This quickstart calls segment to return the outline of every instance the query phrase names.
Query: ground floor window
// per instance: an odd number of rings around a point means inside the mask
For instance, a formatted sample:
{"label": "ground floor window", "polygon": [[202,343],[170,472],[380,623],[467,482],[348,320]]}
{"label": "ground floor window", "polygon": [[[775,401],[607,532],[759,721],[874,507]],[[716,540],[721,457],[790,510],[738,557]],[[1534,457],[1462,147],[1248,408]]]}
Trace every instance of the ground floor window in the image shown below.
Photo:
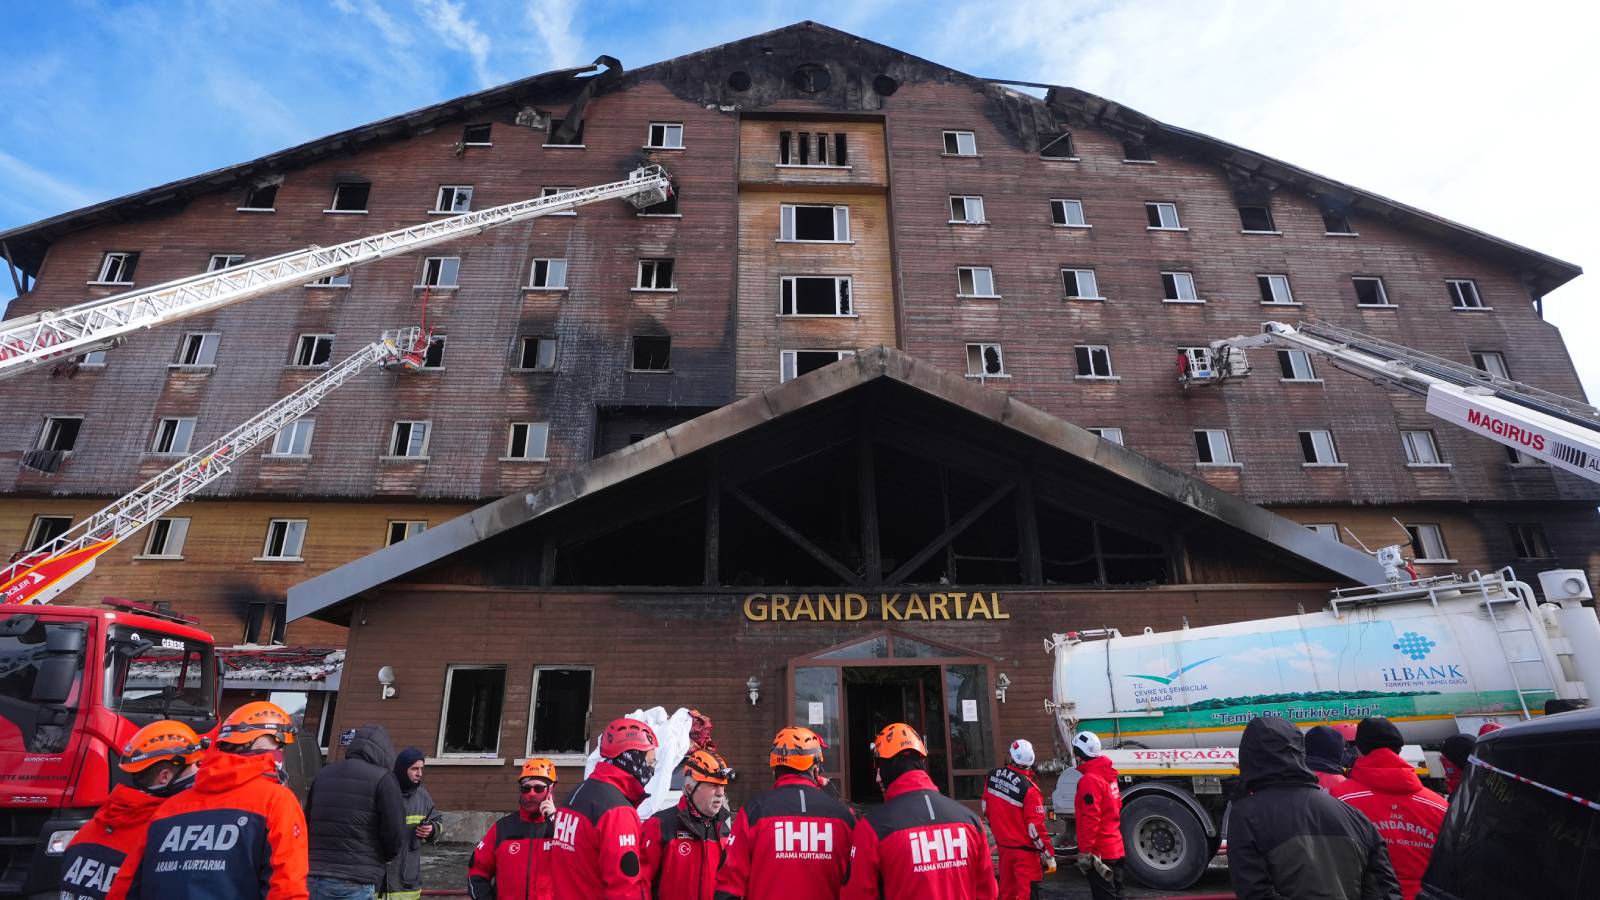
{"label": "ground floor window", "polygon": [[533,679],[533,705],[530,715],[531,725],[526,756],[553,756],[567,754],[587,754],[593,680],[593,670],[588,668],[541,666],[535,669]]}
{"label": "ground floor window", "polygon": [[453,665],[447,669],[438,750],[439,756],[494,757],[498,755],[500,727],[505,683],[505,668],[501,666]]}

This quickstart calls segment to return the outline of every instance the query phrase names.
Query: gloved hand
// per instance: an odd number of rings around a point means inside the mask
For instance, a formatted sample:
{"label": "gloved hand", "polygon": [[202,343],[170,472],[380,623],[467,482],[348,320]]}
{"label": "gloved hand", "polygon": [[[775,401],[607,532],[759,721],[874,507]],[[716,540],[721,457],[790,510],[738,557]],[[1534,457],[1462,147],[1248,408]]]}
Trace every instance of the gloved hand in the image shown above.
{"label": "gloved hand", "polygon": [[1087,876],[1092,867],[1091,856],[1090,854],[1080,852],[1076,858],[1076,865],[1079,871]]}
{"label": "gloved hand", "polygon": [[1057,870],[1057,862],[1053,853],[1047,852],[1041,852],[1040,857],[1041,865],[1046,875],[1053,875]]}

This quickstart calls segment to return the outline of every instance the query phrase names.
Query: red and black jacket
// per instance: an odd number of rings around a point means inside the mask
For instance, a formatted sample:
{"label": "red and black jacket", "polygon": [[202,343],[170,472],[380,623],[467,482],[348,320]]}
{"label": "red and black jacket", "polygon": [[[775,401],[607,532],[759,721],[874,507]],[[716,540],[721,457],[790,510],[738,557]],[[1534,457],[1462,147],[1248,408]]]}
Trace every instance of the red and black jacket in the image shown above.
{"label": "red and black jacket", "polygon": [[867,814],[855,827],[852,869],[842,895],[845,900],[873,900],[916,897],[920,900],[996,900],[997,890],[989,848],[981,820],[963,805],[938,793],[926,772],[917,769],[901,775],[885,790],[885,805]]}
{"label": "red and black jacket", "polygon": [[718,872],[731,840],[730,816],[726,809],[709,819],[694,813],[685,795],[676,807],[663,810],[643,822],[643,859],[646,879],[656,900],[712,900]]}
{"label": "red and black jacket", "polygon": [[715,900],[836,900],[849,871],[855,817],[842,802],[822,791],[809,779],[797,774],[780,776],[772,789],[756,796],[740,810],[733,823],[730,847],[717,880]]}
{"label": "red and black jacket", "polygon": [[536,813],[531,815],[519,810],[500,819],[491,826],[474,850],[469,866],[468,896],[475,900],[551,900],[555,897],[550,856],[550,840],[553,830],[553,822]]}
{"label": "red and black jacket", "polygon": [[1107,757],[1101,756],[1085,760],[1077,766],[1080,776],[1074,802],[1075,830],[1079,854],[1090,854],[1106,860],[1118,860],[1125,856],[1124,841],[1120,830],[1122,802],[1118,784],[1119,774]]}
{"label": "red and black jacket", "polygon": [[1012,850],[1024,850],[1053,855],[1047,829],[1042,793],[1028,769],[1009,765],[989,771],[982,800],[982,810],[999,848]]}
{"label": "red and black jacket", "polygon": [[610,763],[601,760],[590,777],[580,784],[554,819],[550,848],[556,898],[563,900],[649,900],[641,863],[642,827],[635,806],[645,798],[644,788],[635,777]]}
{"label": "red and black jacket", "polygon": [[120,900],[128,896],[145,846],[149,822],[164,799],[124,784],[116,786],[89,823],[80,828],[63,854],[61,867],[63,874],[60,890],[61,900]]}

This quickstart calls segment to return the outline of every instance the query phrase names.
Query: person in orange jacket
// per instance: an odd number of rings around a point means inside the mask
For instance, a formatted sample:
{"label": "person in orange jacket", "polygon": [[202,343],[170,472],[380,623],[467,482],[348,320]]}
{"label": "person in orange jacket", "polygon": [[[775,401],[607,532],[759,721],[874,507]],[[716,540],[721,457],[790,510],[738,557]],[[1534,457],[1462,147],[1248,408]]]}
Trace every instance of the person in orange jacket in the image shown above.
{"label": "person in orange jacket", "polygon": [[198,761],[206,746],[190,727],[177,721],[161,720],[142,727],[123,749],[119,768],[130,777],[131,784],[118,784],[91,820],[79,830],[63,854],[60,900],[120,900],[128,896],[144,850],[150,820],[164,800],[192,785]]}
{"label": "person in orange jacket", "polygon": [[468,896],[475,900],[554,900],[553,866],[550,857],[550,844],[556,807],[553,796],[558,773],[552,759],[539,757],[527,759],[520,772],[518,810],[499,819],[490,827],[473,852],[468,868]]}
{"label": "person in orange jacket", "polygon": [[277,705],[259,700],[240,707],[224,721],[215,746],[203,755],[193,788],[165,801],[154,814],[133,895],[146,900],[308,900],[308,846],[305,819],[297,798],[283,783],[282,747],[294,742],[296,730],[291,718]]}
{"label": "person in orange jacket", "polygon": [[695,750],[685,758],[683,766],[683,790],[678,804],[657,813],[644,821],[642,858],[645,876],[654,900],[713,900],[718,872],[731,842],[731,815],[726,807],[726,789],[736,775],[722,757],[710,750]]}

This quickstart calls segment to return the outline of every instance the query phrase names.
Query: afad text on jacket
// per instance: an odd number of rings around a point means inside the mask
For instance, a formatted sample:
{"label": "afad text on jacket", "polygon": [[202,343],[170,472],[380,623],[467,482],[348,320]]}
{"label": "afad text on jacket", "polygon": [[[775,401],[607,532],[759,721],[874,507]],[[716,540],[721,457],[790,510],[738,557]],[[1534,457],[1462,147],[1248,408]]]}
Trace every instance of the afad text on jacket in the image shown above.
{"label": "afad text on jacket", "polygon": [[61,900],[121,900],[129,895],[146,842],[149,822],[164,799],[124,784],[116,787],[91,820],[78,831],[64,853],[62,860]]}

